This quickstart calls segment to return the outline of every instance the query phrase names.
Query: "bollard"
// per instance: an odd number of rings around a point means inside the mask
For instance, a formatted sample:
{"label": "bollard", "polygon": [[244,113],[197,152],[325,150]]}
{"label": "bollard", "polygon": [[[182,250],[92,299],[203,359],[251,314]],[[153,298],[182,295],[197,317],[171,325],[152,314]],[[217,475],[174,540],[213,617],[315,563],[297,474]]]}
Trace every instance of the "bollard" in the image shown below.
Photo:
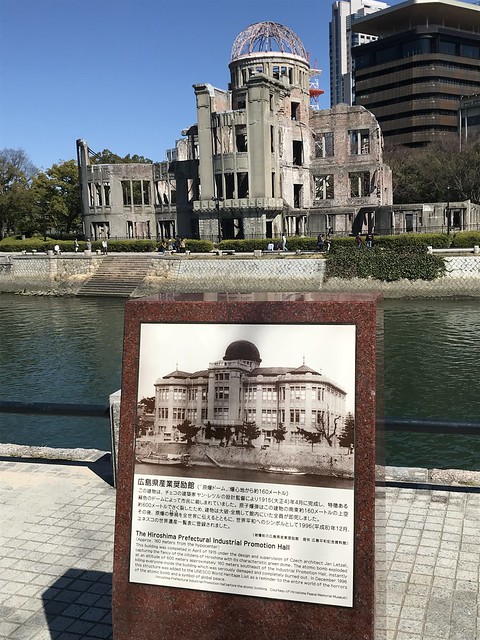
{"label": "bollard", "polygon": [[479,245],[474,245],[473,249],[473,253],[475,254],[479,254],[480,252],[480,250]]}

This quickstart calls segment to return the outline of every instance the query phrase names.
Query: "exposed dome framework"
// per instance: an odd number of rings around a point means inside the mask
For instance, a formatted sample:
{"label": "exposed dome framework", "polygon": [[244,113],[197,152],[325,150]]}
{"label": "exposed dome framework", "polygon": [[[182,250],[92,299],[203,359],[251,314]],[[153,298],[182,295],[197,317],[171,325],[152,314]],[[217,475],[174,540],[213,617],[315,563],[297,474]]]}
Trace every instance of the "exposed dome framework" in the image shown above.
{"label": "exposed dome framework", "polygon": [[308,60],[307,53],[301,40],[292,30],[285,26],[274,22],[259,22],[251,25],[242,31],[236,38],[233,44],[231,54],[231,60],[247,54],[262,52],[273,52],[278,51],[284,53],[289,53]]}

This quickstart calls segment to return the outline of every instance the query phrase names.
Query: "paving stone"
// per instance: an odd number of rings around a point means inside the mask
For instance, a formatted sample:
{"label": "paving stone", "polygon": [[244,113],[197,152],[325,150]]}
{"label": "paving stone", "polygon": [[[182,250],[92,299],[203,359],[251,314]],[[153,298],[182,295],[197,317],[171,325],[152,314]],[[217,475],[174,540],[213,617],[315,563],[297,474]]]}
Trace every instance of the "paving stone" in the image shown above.
{"label": "paving stone", "polygon": [[[13,626],[0,628],[0,637],[24,640],[78,640],[112,637],[111,618],[111,584],[115,491],[88,469],[73,466],[31,464],[20,462],[0,462],[0,470],[9,470],[9,483],[13,488],[15,476],[19,479],[35,473],[35,486],[0,492],[0,517],[9,523],[8,535],[0,535],[0,545],[3,551],[0,561],[0,619],[6,624],[15,619]],[[474,494],[386,487],[378,493],[380,508],[378,538],[386,553],[379,562],[377,600],[384,616],[378,620],[376,640],[478,640],[480,636],[479,588],[480,554],[478,544],[480,525],[480,494]]]}

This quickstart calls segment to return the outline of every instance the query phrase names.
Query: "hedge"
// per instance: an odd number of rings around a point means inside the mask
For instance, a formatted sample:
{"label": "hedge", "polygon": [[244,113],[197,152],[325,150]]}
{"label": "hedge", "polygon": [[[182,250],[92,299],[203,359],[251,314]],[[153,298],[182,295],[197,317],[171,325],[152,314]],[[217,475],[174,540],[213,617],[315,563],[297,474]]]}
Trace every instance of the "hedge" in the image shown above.
{"label": "hedge", "polygon": [[[33,250],[40,252],[45,252],[49,250],[53,250],[57,243],[62,252],[74,252],[74,239],[68,240],[58,240],[54,238],[48,238],[44,240],[40,237],[36,237],[23,239],[12,237],[7,237],[0,241],[0,251],[7,252],[20,252],[25,250],[29,252]],[[162,243],[156,240],[140,239],[130,239],[120,240],[112,239],[108,241],[108,252],[155,252],[159,250]],[[214,245],[211,241],[205,240],[186,239],[186,249],[194,253],[207,253],[213,251]],[[92,251],[101,250],[101,240],[91,242]],[[87,247],[87,241],[79,241],[79,251],[84,251]]]}
{"label": "hedge", "polygon": [[214,244],[210,241],[206,240],[202,240],[186,239],[186,249],[194,253],[207,253],[211,252],[214,248]]}
{"label": "hedge", "polygon": [[460,232],[453,235],[451,246],[453,248],[471,248],[476,245],[480,246],[480,231],[468,231],[466,232]]}
{"label": "hedge", "polygon": [[[37,237],[29,238],[24,240],[7,237],[0,241],[0,251],[9,252],[18,252],[25,251],[30,252],[34,251],[46,253],[49,250],[54,250],[55,245],[58,245],[62,252],[74,252],[74,240],[57,240],[49,238],[46,240]],[[79,241],[79,251],[86,249],[86,242]]]}
{"label": "hedge", "polygon": [[392,250],[376,247],[372,249],[340,248],[327,255],[327,268],[326,272],[327,278],[372,278],[384,281],[390,282],[402,279],[415,280],[433,280],[445,274],[445,262],[441,256],[428,254],[424,247],[412,247]]}
{"label": "hedge", "polygon": [[[374,237],[375,248],[402,250],[409,247],[423,247],[430,246],[434,248],[463,247],[472,247],[480,244],[480,232],[471,231],[452,234],[439,233],[431,234],[417,234],[409,233],[387,236],[379,235]],[[232,240],[224,240],[215,244],[206,240],[186,239],[186,248],[193,253],[209,253],[215,248],[240,252],[252,252],[256,250],[266,250],[269,243],[273,242],[275,246],[281,245],[282,241],[280,237],[275,238]],[[8,237],[0,241],[0,251],[10,252],[31,251],[45,252],[53,249],[57,243],[63,252],[74,252],[74,240],[58,240],[54,238],[49,238],[45,241],[40,237],[35,237],[22,240],[18,238]],[[161,244],[158,240],[130,239],[120,240],[110,239],[108,243],[108,252],[154,252],[159,250]],[[293,236],[287,238],[287,250],[292,251],[317,251],[317,237],[301,237]],[[353,247],[355,243],[355,237],[335,237],[331,239],[331,253],[343,248]],[[101,249],[101,241],[92,241],[92,247],[94,251]],[[84,241],[79,241],[79,250],[83,251],[88,244]]]}

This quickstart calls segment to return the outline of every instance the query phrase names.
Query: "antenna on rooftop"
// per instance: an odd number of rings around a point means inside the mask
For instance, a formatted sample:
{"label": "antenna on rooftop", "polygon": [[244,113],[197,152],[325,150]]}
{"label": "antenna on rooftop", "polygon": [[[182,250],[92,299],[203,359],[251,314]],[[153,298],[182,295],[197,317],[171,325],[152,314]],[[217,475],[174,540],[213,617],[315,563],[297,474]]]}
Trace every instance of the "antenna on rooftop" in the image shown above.
{"label": "antenna on rooftop", "polygon": [[309,82],[310,104],[311,108],[316,111],[320,110],[318,99],[325,92],[319,88],[319,79],[322,72],[317,67],[318,60],[316,58],[313,68],[309,68]]}

